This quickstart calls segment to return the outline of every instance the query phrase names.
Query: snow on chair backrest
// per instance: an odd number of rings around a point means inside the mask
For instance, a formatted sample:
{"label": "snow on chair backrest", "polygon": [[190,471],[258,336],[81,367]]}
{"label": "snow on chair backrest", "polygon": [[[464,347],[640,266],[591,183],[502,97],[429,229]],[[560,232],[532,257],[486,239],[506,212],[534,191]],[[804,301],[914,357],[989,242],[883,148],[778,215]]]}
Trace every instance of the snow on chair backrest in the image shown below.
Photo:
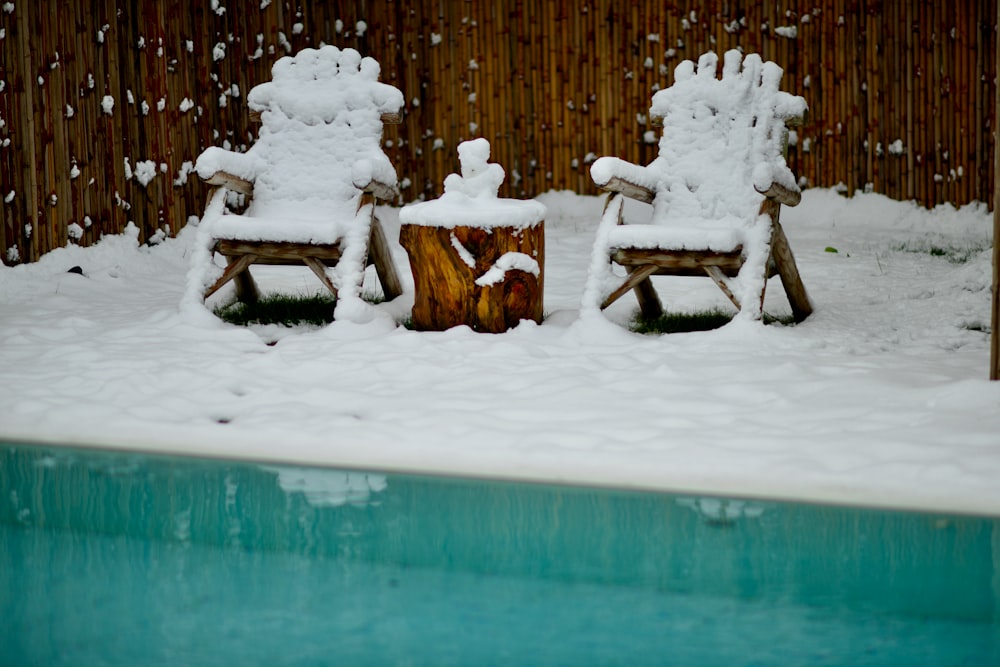
{"label": "snow on chair backrest", "polygon": [[262,125],[257,141],[248,152],[262,168],[256,176],[250,216],[271,216],[325,217],[335,208],[352,213],[362,193],[358,190],[373,179],[391,187],[396,186],[398,176],[382,149],[382,114],[398,114],[403,104],[403,94],[395,87],[378,81],[380,70],[378,62],[351,49],[324,46],[319,49],[304,49],[295,55],[281,58],[272,66],[272,80],[254,87],[247,96],[251,112],[259,113]]}
{"label": "snow on chair backrest", "polygon": [[663,118],[663,131],[659,146],[659,157],[647,166],[657,181],[653,221],[658,224],[674,220],[746,218],[756,215],[764,193],[775,183],[793,191],[799,191],[795,179],[784,159],[784,148],[787,136],[786,121],[803,116],[807,106],[803,98],[779,91],[782,69],[772,62],[764,63],[756,53],[743,57],[737,50],[725,53],[721,79],[717,75],[718,58],[714,52],[702,55],[696,68],[692,61],[684,61],[675,69],[675,84],[654,94],[650,111],[652,118]]}

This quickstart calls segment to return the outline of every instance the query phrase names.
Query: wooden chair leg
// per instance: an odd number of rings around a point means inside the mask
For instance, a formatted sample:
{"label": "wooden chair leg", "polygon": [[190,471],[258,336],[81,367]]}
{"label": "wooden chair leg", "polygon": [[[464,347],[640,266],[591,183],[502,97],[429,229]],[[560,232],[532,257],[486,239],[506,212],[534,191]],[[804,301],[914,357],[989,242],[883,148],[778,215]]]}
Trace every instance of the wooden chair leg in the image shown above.
{"label": "wooden chair leg", "polygon": [[322,262],[314,257],[303,257],[302,260],[333,295],[336,298],[338,294],[337,288],[334,286],[326,272],[326,267]]}
{"label": "wooden chair leg", "polygon": [[792,310],[795,321],[800,322],[810,315],[813,309],[798,271],[796,263],[787,239],[780,224],[775,220],[772,236],[772,258],[776,266]]}
{"label": "wooden chair leg", "polygon": [[402,286],[393,261],[385,232],[378,218],[375,216],[372,223],[369,242],[370,261],[374,264],[386,301],[391,300],[402,294]]}
{"label": "wooden chair leg", "polygon": [[734,305],[739,311],[741,308],[741,303],[729,287],[724,273],[718,266],[705,266],[704,269],[706,273]]}
{"label": "wooden chair leg", "polygon": [[[260,298],[260,294],[256,284],[249,270],[249,265],[237,273],[234,277],[236,295],[238,300],[244,303],[254,303],[258,302]],[[250,265],[254,261],[251,260]]]}
{"label": "wooden chair leg", "polygon": [[663,316],[663,306],[649,276],[637,282],[633,288],[641,311],[644,317],[651,320]]}
{"label": "wooden chair leg", "polygon": [[[601,306],[602,311],[608,307],[629,291],[648,279],[658,268],[654,265],[646,265],[639,267],[628,267],[629,275],[623,283],[605,299]],[[652,293],[658,303],[658,297],[655,297],[655,292]],[[651,284],[649,289],[652,290]]]}
{"label": "wooden chair leg", "polygon": [[[220,278],[204,292],[203,299],[207,299],[229,282],[238,276],[242,276],[246,271],[246,277],[241,279],[244,283],[244,290],[252,301],[256,301],[258,296],[255,284],[247,271],[248,267],[256,260],[256,255],[248,254],[235,259],[227,256],[227,266]],[[237,281],[237,297],[244,300],[240,293],[241,284]],[[247,281],[250,287],[247,291]]]}

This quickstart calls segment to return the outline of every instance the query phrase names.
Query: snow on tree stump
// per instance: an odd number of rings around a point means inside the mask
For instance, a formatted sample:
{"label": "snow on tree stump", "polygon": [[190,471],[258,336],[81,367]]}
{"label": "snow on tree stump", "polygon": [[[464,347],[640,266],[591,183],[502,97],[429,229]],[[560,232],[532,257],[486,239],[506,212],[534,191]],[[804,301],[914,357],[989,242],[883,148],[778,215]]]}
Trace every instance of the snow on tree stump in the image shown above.
{"label": "snow on tree stump", "polygon": [[497,198],[497,191],[506,174],[499,164],[487,163],[491,146],[484,138],[462,143],[458,148],[462,174],[450,174],[444,181],[445,193],[437,200],[406,206],[400,211],[400,242],[409,255],[415,286],[412,322],[415,330],[438,331],[465,324],[478,332],[501,333],[526,319],[541,323],[543,311],[545,206],[537,202]]}

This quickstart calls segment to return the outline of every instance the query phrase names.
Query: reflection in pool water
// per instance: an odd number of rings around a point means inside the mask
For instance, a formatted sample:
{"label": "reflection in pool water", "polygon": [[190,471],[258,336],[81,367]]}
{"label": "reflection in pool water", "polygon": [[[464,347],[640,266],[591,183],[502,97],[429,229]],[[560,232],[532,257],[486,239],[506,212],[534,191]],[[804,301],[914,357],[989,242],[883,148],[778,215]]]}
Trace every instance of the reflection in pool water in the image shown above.
{"label": "reflection in pool water", "polygon": [[260,466],[264,470],[277,473],[277,484],[287,493],[302,493],[308,503],[313,506],[320,507],[326,506],[335,507],[347,504],[360,505],[378,502],[376,494],[386,488],[385,475],[328,469],[281,466]]}
{"label": "reflection in pool water", "polygon": [[0,664],[104,664],[481,665],[485,664],[870,665],[1000,665],[1000,524],[997,520],[566,487],[421,477],[57,449],[0,447],[0,632],[5,638]]}

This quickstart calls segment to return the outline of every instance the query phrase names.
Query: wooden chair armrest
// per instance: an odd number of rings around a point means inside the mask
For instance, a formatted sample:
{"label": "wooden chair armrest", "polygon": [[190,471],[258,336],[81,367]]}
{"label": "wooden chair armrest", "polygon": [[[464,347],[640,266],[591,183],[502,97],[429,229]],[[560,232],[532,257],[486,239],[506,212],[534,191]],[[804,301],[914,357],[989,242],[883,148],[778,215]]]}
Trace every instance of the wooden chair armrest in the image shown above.
{"label": "wooden chair armrest", "polygon": [[399,191],[396,186],[387,184],[374,179],[372,179],[368,184],[360,188],[363,192],[371,194],[375,199],[383,201],[390,201],[396,199],[399,195]]}
{"label": "wooden chair armrest", "polygon": [[619,193],[630,198],[647,203],[652,203],[655,196],[654,188],[655,179],[651,178],[647,168],[615,157],[601,157],[594,162],[590,169],[590,174],[594,183],[600,188],[612,192]]}
{"label": "wooden chair armrest", "polygon": [[652,190],[644,186],[630,182],[618,176],[613,176],[607,183],[599,184],[600,188],[606,191],[620,193],[625,196],[642,202],[651,204],[654,200],[655,194]]}
{"label": "wooden chair armrest", "polygon": [[793,190],[777,183],[772,183],[770,187],[766,190],[760,190],[756,188],[758,192],[768,198],[788,206],[795,206],[799,204],[801,200],[801,192],[797,190]]}
{"label": "wooden chair armrest", "polygon": [[217,171],[207,178],[202,180],[209,185],[221,186],[244,195],[252,196],[254,186],[252,182],[224,171]]}
{"label": "wooden chair armrest", "polygon": [[785,123],[786,127],[801,127],[807,124],[806,123],[808,113],[808,109],[800,115],[790,117],[785,119]]}

